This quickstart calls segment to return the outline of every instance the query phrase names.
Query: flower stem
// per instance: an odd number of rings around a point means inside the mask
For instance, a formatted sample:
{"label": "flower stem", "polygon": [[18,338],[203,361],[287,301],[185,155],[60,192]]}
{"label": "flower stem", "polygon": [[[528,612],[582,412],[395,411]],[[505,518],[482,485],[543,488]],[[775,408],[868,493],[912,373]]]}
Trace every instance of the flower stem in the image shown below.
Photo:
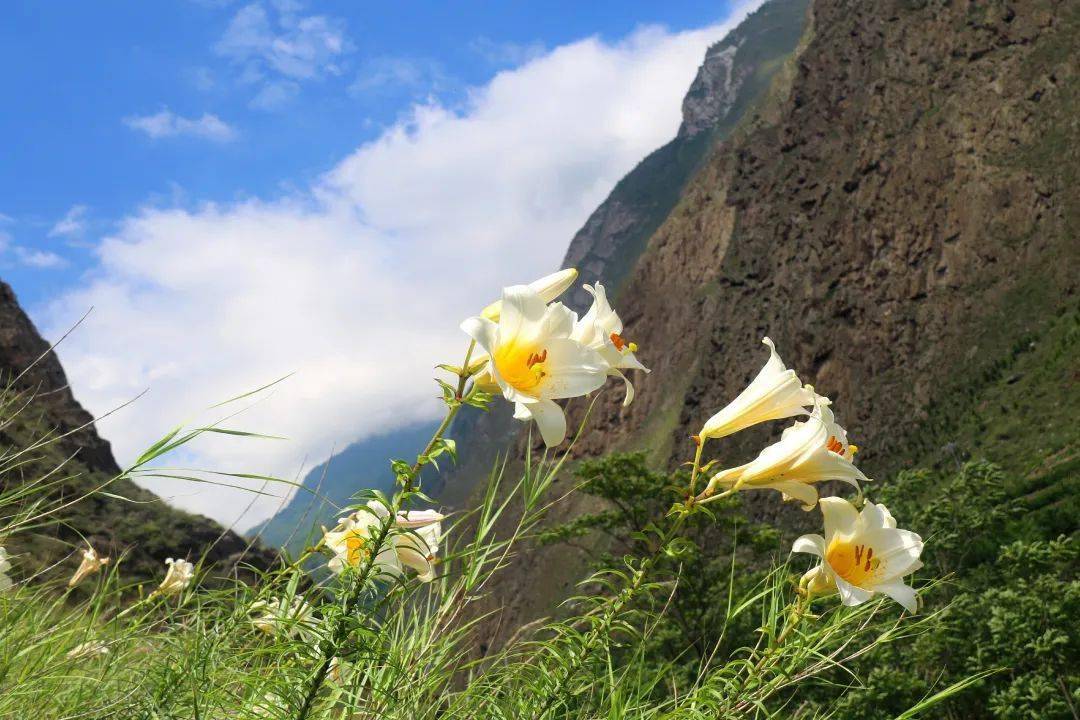
{"label": "flower stem", "polygon": [[459,377],[456,396],[452,402],[448,402],[447,411],[442,421],[407,473],[402,473],[401,491],[395,494],[389,515],[380,526],[380,530],[370,547],[364,566],[354,578],[346,598],[342,614],[335,623],[328,640],[320,644],[320,664],[305,695],[303,703],[297,715],[297,720],[308,720],[318,694],[325,682],[334,659],[347,639],[349,626],[344,620],[355,613],[376,564],[377,557],[388,538],[398,514],[414,489],[415,481],[424,463],[421,459],[427,456],[441,439],[469,395],[465,395],[465,387],[469,376],[467,370],[475,344],[474,340],[469,345]]}

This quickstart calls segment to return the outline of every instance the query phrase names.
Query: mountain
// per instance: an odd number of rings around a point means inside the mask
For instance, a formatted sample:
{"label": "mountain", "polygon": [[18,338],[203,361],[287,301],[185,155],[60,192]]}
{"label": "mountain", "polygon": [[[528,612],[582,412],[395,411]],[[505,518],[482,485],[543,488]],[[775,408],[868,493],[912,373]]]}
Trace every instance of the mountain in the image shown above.
{"label": "mountain", "polygon": [[438,422],[419,423],[391,433],[373,436],[352,444],[309,472],[302,483],[303,489],[297,491],[286,505],[267,521],[249,531],[249,535],[258,537],[266,544],[295,551],[303,547],[313,529],[321,525],[332,526],[356,493],[365,489],[374,489],[390,495],[394,485],[394,477],[389,465],[392,458],[414,458],[432,436],[438,424]]}
{"label": "mountain", "polygon": [[[619,449],[646,449],[655,465],[672,469],[693,454],[689,436],[743,387],[768,357],[760,342],[767,334],[806,381],[833,398],[838,416],[859,446],[862,469],[886,484],[900,468],[952,465],[969,455],[999,462],[1011,476],[1009,496],[1028,510],[1041,533],[1078,532],[1080,467],[1074,409],[1080,401],[1078,269],[1080,265],[1080,123],[1079,6],[1051,0],[1018,3],[813,0],[806,29],[791,59],[776,62],[771,82],[730,132],[718,133],[672,207],[638,252],[635,242],[614,245],[596,272],[618,280],[617,306],[651,373],[639,381],[637,400],[623,409],[617,390],[600,396],[576,455],[595,456]],[[485,644],[551,609],[581,575],[580,561],[556,547],[531,549],[503,579],[489,602],[500,617],[486,626]],[[793,534],[814,520],[797,510],[748,492],[743,504],[754,519],[770,520]],[[726,466],[744,462],[776,433],[776,427],[759,427],[710,447]],[[714,61],[723,82],[695,84],[702,106],[723,107],[727,69]],[[588,263],[594,248],[578,234],[567,260]],[[543,593],[528,582],[545,577]],[[578,512],[573,496],[562,513]]]}
{"label": "mountain", "polygon": [[[0,425],[0,456],[7,457],[49,436],[50,443],[38,445],[15,465],[6,462],[0,477],[0,492],[9,493],[41,478],[62,479],[51,493],[52,500],[74,501],[121,473],[108,443],[97,434],[91,415],[76,401],[58,359],[18,303],[15,294],[7,284],[0,281],[0,391],[5,414]],[[72,552],[89,540],[98,551],[115,558],[124,555],[122,571],[126,580],[161,578],[166,557],[202,558],[226,572],[241,562],[269,568],[277,555],[257,545],[252,548],[242,537],[207,518],[177,510],[124,477],[107,485],[108,495],[97,493],[79,500],[64,510],[62,523],[40,526],[3,538],[3,544],[13,556],[15,577],[25,577],[44,569],[67,576],[79,565]]]}
{"label": "mountain", "polygon": [[[576,267],[580,274],[578,288],[561,299],[574,310],[585,311],[591,298],[579,285],[602,281],[616,299],[648,242],[679,201],[687,181],[701,168],[713,146],[753,119],[764,95],[803,35],[808,0],[770,0],[746,18],[735,30],[709,48],[682,104],[683,119],[675,138],[646,157],[616,186],[570,241],[563,267]],[[467,505],[478,480],[486,478],[497,456],[510,450],[523,427],[512,419],[512,407],[498,402],[486,414],[466,408],[452,426],[452,433],[459,441],[459,466],[443,473],[433,490],[443,502],[453,506]]]}
{"label": "mountain", "polygon": [[[622,286],[649,239],[678,201],[685,184],[700,166],[713,143],[728,136],[745,119],[801,36],[808,0],[774,0],[763,5],[723,39],[709,48],[682,104],[683,119],[675,138],[649,155],[616,185],[606,200],[595,210],[570,242],[563,266],[578,268],[582,285],[600,281],[614,290]],[[592,297],[579,288],[563,300],[576,310],[586,309]]]}

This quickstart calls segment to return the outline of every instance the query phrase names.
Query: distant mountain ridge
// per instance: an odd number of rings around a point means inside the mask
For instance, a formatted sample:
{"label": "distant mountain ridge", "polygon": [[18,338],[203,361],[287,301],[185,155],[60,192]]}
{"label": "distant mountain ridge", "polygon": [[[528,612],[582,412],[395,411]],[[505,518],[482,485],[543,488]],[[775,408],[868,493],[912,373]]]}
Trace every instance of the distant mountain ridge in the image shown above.
{"label": "distant mountain ridge", "polygon": [[[682,122],[675,138],[646,157],[622,179],[571,240],[562,266],[578,268],[582,285],[602,281],[617,293],[647,242],[678,201],[685,183],[699,168],[713,143],[729,134],[740,123],[767,86],[785,58],[793,51],[804,28],[807,0],[774,0],[767,2],[721,40],[710,47],[682,103]],[[592,296],[579,288],[563,300],[576,310],[586,310]]]}
{"label": "distant mountain ridge", "polygon": [[[98,551],[115,558],[125,554],[122,571],[128,579],[161,577],[166,557],[201,558],[205,551],[207,562],[224,570],[243,562],[269,567],[277,555],[258,545],[250,548],[242,537],[207,518],[178,510],[128,479],[120,479],[108,486],[108,492],[134,501],[130,502],[96,493],[64,510],[63,524],[47,526],[1,539],[13,557],[15,577],[24,577],[48,567],[90,541]],[[0,479],[5,489],[33,479],[63,465],[64,481],[55,491],[72,500],[121,473],[108,442],[98,435],[91,416],[75,399],[60,362],[21,307],[11,287],[0,281],[0,384],[33,398],[24,410],[0,424],[0,451],[24,448],[47,434],[58,439],[34,451],[18,477],[10,472]],[[51,571],[69,574],[79,562],[73,556]]]}

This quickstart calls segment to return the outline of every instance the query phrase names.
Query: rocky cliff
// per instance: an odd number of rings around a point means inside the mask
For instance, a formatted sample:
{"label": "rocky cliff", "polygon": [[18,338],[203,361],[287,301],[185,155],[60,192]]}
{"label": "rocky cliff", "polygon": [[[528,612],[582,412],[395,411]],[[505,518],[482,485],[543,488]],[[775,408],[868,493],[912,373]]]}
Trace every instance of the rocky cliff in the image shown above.
{"label": "rocky cliff", "polygon": [[[672,467],[692,455],[688,436],[741,389],[765,360],[761,337],[773,337],[787,362],[836,403],[836,412],[862,450],[858,459],[869,475],[887,483],[897,468],[979,454],[1003,463],[1015,478],[1011,490],[1066,531],[1076,531],[1075,501],[1078,475],[1074,408],[1079,400],[1077,288],[1080,253],[1080,142],[1080,5],[1056,0],[971,2],[814,0],[811,27],[794,62],[776,76],[764,102],[734,133],[716,139],[709,155],[628,271],[617,298],[627,331],[654,372],[640,382],[635,404],[623,409],[619,392],[607,392],[598,402],[577,453],[596,455],[616,449],[648,449],[656,465]],[[531,551],[514,573],[522,579],[540,577],[566,595],[580,572],[562,550]],[[550,610],[551,594],[525,593],[511,575],[491,605],[503,608],[502,627],[512,627]],[[712,448],[726,465],[745,461],[779,430],[757,428]],[[747,493],[748,512],[794,530],[806,519]],[[727,66],[717,59],[715,84],[695,84],[706,97],[727,82]],[[721,96],[701,107],[723,107]],[[571,248],[570,259],[588,256]]]}
{"label": "rocky cliff", "polygon": [[[0,373],[4,413],[0,427],[0,455],[5,457],[49,437],[15,464],[5,463],[0,479],[0,492],[6,493],[47,476],[59,481],[50,492],[52,499],[76,500],[121,473],[108,443],[97,434],[91,415],[76,401],[58,359],[21,308],[10,286],[0,281]],[[87,539],[100,551],[115,558],[124,554],[122,571],[126,580],[161,577],[166,557],[203,557],[224,571],[242,561],[267,567],[276,556],[261,547],[250,549],[242,538],[208,519],[174,509],[124,477],[106,487],[111,496],[95,493],[66,508],[61,519],[3,539],[5,547],[14,555],[15,577],[24,577],[62,560],[53,573],[69,574],[79,562],[69,555]]]}
{"label": "rocky cliff", "polygon": [[[761,336],[768,334],[805,379],[836,399],[838,412],[859,435],[863,465],[884,474],[952,440],[940,433],[962,413],[964,400],[1075,312],[1080,239],[1080,193],[1077,188],[1078,5],[1066,2],[850,2],[819,0],[813,6],[814,30],[773,122],[761,122],[742,136],[719,145],[646,249],[620,299],[631,336],[655,361],[635,405],[625,411],[609,400],[601,409],[602,432],[590,434],[585,451],[598,453],[620,438],[649,439],[658,459],[674,460],[686,454],[686,436],[736,393],[762,362]],[[1060,401],[1076,395],[1076,376],[1060,377]]]}

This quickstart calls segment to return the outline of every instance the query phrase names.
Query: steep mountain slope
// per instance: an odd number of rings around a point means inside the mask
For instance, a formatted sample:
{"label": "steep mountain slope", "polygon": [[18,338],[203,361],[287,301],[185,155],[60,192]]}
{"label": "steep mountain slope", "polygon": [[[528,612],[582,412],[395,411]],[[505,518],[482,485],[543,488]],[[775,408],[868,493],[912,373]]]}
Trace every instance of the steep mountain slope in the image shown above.
{"label": "steep mountain slope", "polygon": [[[760,338],[771,335],[788,363],[835,401],[838,414],[862,449],[859,461],[870,476],[886,482],[898,467],[949,462],[969,454],[1000,461],[1016,475],[1011,489],[1058,531],[1076,532],[1077,438],[1072,408],[1080,401],[1076,281],[1080,258],[1080,191],[1077,184],[1080,9],[1075,3],[1040,0],[1025,3],[814,0],[813,28],[790,71],[780,73],[758,113],[715,147],[628,275],[618,297],[627,332],[653,373],[640,382],[636,403],[623,409],[618,392],[607,393],[598,401],[578,454],[596,456],[615,449],[647,449],[657,466],[672,467],[693,454],[688,436],[742,388],[767,357]],[[530,577],[567,592],[579,572],[563,549],[537,549],[509,574],[490,606],[503,609],[501,627],[514,627],[551,609],[550,592],[539,598]],[[726,466],[748,460],[779,428],[764,426],[710,447]],[[748,512],[794,531],[810,521],[803,513],[747,493]],[[486,642],[497,642],[499,628],[492,622]]]}
{"label": "steep mountain slope", "polygon": [[[709,50],[683,102],[683,121],[675,139],[652,153],[622,179],[571,240],[563,266],[579,268],[579,285],[602,281],[616,297],[650,237],[677,204],[686,183],[701,166],[713,144],[729,136],[740,124],[751,120],[769,86],[797,45],[805,27],[807,0],[769,0]],[[523,426],[512,419],[512,408],[498,402],[485,414],[467,408],[455,422],[451,432],[459,441],[461,465],[443,473],[433,490],[442,501],[452,506],[466,505],[478,479],[486,478],[498,454],[510,451]],[[587,308],[590,296],[580,288],[561,299],[579,312]]]}
{"label": "steep mountain slope", "polygon": [[[634,170],[621,180],[571,241],[563,265],[579,269],[582,284],[601,281],[612,288],[620,288],[648,240],[677,202],[686,182],[700,166],[713,142],[728,135],[750,110],[783,61],[795,47],[803,29],[807,0],[774,0],[762,6],[722,40],[710,47],[682,105],[683,120],[675,138],[646,157]],[[577,310],[587,308],[591,296],[579,289],[565,301]]]}
{"label": "steep mountain slope", "polygon": [[[10,286],[0,281],[0,374],[6,399],[22,394],[15,408],[27,403],[20,412],[4,417],[0,429],[0,452],[11,453],[49,436],[55,440],[34,450],[18,467],[0,476],[0,487],[5,491],[52,473],[51,478],[64,478],[53,495],[71,502],[121,473],[108,443],[97,434],[90,415],[75,400],[60,363],[21,308]],[[258,546],[250,549],[243,538],[208,519],[171,508],[129,480],[121,478],[108,486],[108,492],[129,499],[132,503],[97,493],[65,509],[62,523],[39,527],[3,539],[3,543],[14,555],[15,577],[24,577],[54,564],[82,545],[82,537],[88,540],[99,550],[115,558],[126,552],[122,568],[125,579],[161,577],[166,557],[201,557],[205,550],[207,560],[225,570],[240,561],[268,567],[276,555]],[[71,556],[52,571],[67,575],[79,564]]]}
{"label": "steep mountain slope", "polygon": [[[760,337],[768,333],[807,380],[835,398],[840,415],[858,432],[863,465],[881,475],[926,456],[948,442],[946,408],[969,401],[975,384],[1014,354],[1016,344],[1036,341],[1075,307],[1080,224],[1077,172],[1077,5],[1047,0],[1012,10],[1007,3],[854,3],[820,0],[814,6],[815,28],[777,122],[765,124],[717,150],[651,243],[622,299],[633,339],[654,353],[654,373],[628,412],[607,401],[587,451],[600,452],[615,437],[651,440],[658,459],[677,459],[686,453],[686,436],[739,389],[762,361]],[[1065,365],[1051,407],[1076,397],[1076,379]],[[1022,412],[1048,412],[1033,405]]]}
{"label": "steep mountain slope", "polygon": [[365,489],[374,489],[389,494],[394,487],[394,477],[389,465],[391,458],[413,458],[430,438],[438,422],[417,424],[388,434],[375,436],[352,444],[309,472],[303,482],[304,489],[296,492],[287,505],[267,521],[247,532],[249,536],[258,535],[263,543],[276,547],[286,547],[292,550],[302,547],[310,531],[320,525],[332,526],[356,493]]}

